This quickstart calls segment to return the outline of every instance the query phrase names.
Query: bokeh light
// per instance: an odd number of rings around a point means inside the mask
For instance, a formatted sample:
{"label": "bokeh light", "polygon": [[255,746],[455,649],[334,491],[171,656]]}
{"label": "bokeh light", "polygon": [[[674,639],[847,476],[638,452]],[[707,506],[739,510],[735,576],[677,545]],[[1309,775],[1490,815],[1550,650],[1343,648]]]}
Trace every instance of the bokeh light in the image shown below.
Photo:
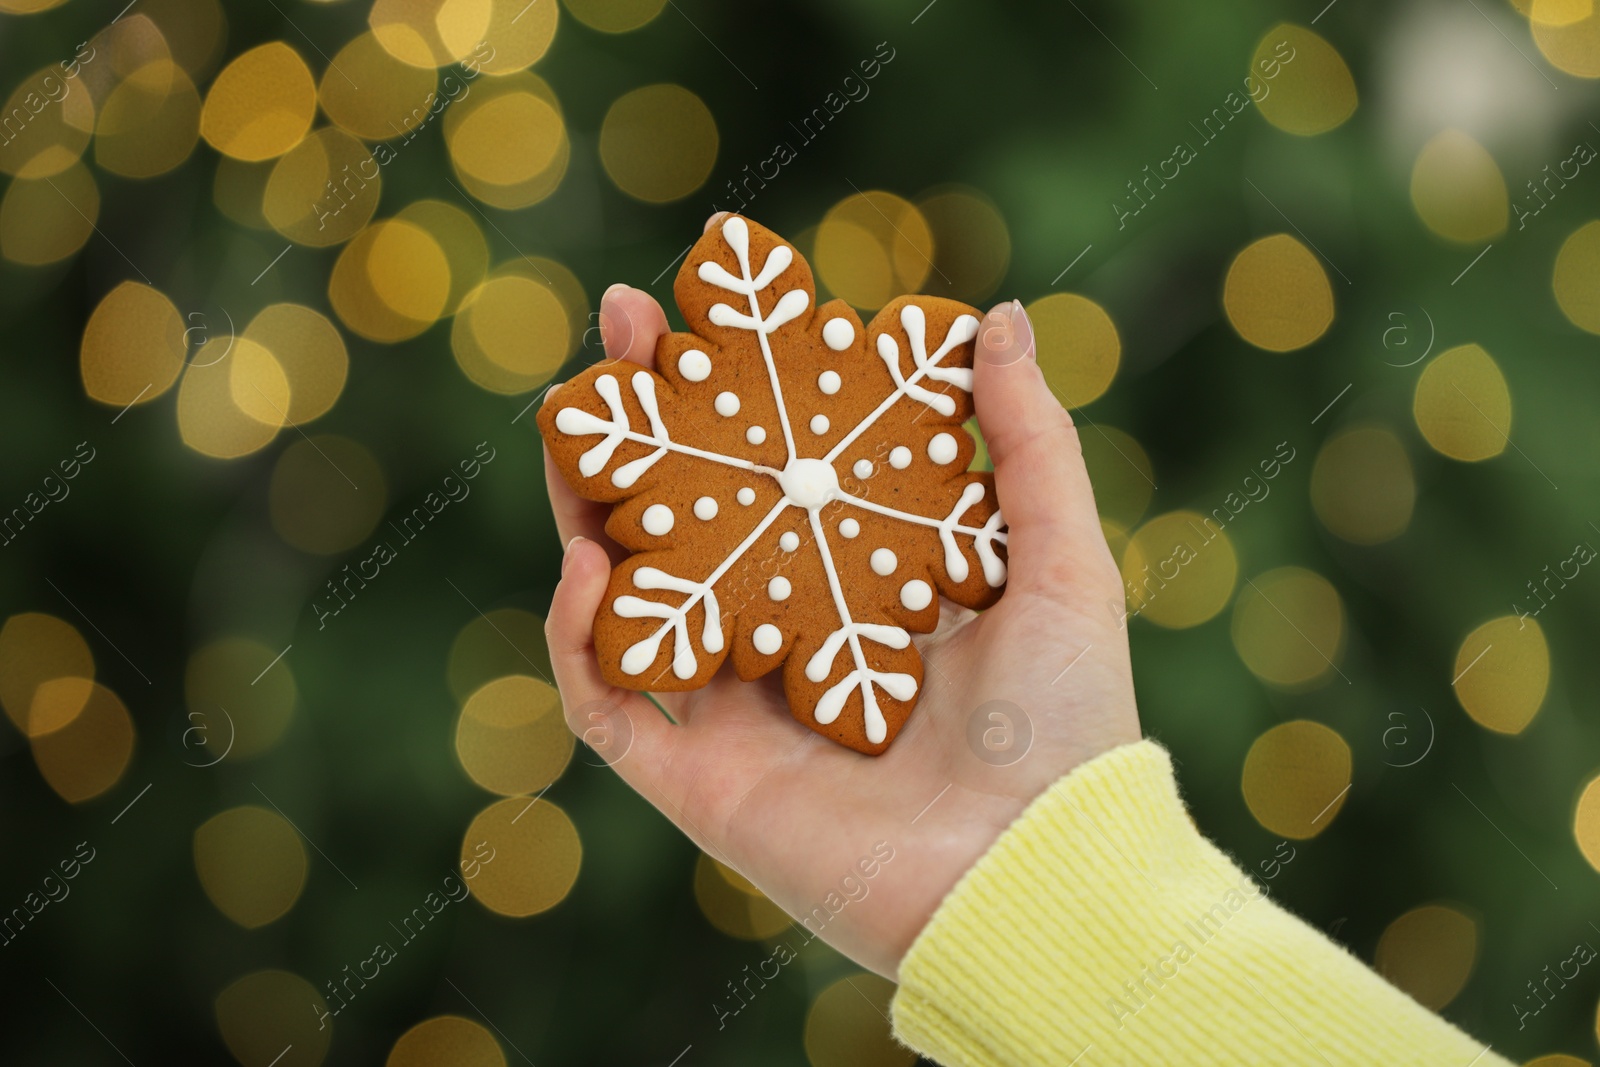
{"label": "bokeh light", "polygon": [[432,198],[414,202],[398,212],[395,218],[425,231],[444,253],[450,274],[450,287],[445,304],[445,315],[453,315],[466,297],[486,276],[489,252],[485,238],[472,217],[459,207]]}
{"label": "bokeh light", "polygon": [[74,162],[59,173],[38,179],[13,179],[0,203],[0,254],[13,262],[27,266],[39,266],[57,262],[73,255],[81,249],[93,233],[100,209],[100,196],[97,184],[89,170],[79,162]]}
{"label": "bokeh light", "polygon": [[124,281],[111,290],[98,304],[85,325],[79,355],[80,370],[86,394],[98,402],[120,408],[136,403],[147,403],[170,390],[183,368],[186,349],[184,320],[169,298],[154,288],[134,281]]}
{"label": "bokeh light", "polygon": [[10,616],[0,628],[0,703],[15,726],[27,737],[55,731],[75,720],[90,699],[95,672],[94,659],[88,645],[74,626],[54,616],[28,611]]}
{"label": "bokeh light", "polygon": [[[27,179],[41,179],[61,172],[78,160],[88,145],[95,126],[96,114],[94,100],[86,88],[64,78],[60,68],[53,64],[24,79],[9,96],[0,115],[12,121],[0,129],[5,135],[0,144],[0,172]],[[29,116],[25,126],[12,117],[19,114]]]}
{"label": "bokeh light", "polygon": [[607,111],[601,126],[598,149],[605,171],[619,189],[633,197],[651,203],[669,202],[689,195],[705,183],[716,160],[719,141],[718,127],[709,109],[698,96],[677,84],[656,84],[635,89],[618,98]]}
{"label": "bokeh light", "polygon": [[1067,408],[1082,407],[1101,397],[1110,386],[1120,363],[1121,341],[1114,323],[1098,304],[1077,294],[1059,293],[1046,296],[1027,306],[1026,311],[1034,332],[1038,363],[1052,389]]}
{"label": "bokeh light", "polygon": [[1329,727],[1307,720],[1293,720],[1268,729],[1255,740],[1245,758],[1241,779],[1242,794],[1252,815],[1268,831],[1286,838],[1298,840],[1310,839],[1330,827],[1348,796],[1352,770],[1351,750],[1343,738]]}
{"label": "bokeh light", "polygon": [[896,987],[883,977],[867,972],[859,972],[836,980],[819,993],[807,1013],[804,1030],[804,1047],[810,1067],[908,1067],[917,1062],[916,1054],[893,1039],[888,1021],[890,1004]]}
{"label": "bokeh light", "polygon": [[300,896],[306,880],[308,858],[297,831],[278,813],[259,806],[242,806],[223,811],[198,826],[193,837],[194,864],[202,888],[214,906],[228,918],[245,929],[255,929],[275,921],[289,911]]}
{"label": "bokeh light", "polygon": [[1453,687],[1460,705],[1478,724],[1499,733],[1516,735],[1526,728],[1541,707],[1548,687],[1551,666],[1549,648],[1541,626],[1536,620],[1513,615],[1494,618],[1475,629],[1462,640],[1452,669]]}
{"label": "bokeh light", "polygon": [[1284,688],[1298,688],[1326,682],[1335,673],[1343,651],[1345,623],[1343,606],[1337,591],[1324,577],[1300,567],[1282,567],[1262,574],[1246,583],[1234,605],[1231,633],[1235,649],[1251,672],[1264,681]]}
{"label": "bokeh light", "polygon": [[257,342],[241,337],[212,337],[195,355],[179,386],[177,412],[180,435],[185,444],[204,455],[226,459],[247,455],[267,445],[285,423],[291,400],[287,375],[272,353]]}
{"label": "bokeh light", "polygon": [[622,33],[640,28],[654,19],[665,6],[667,0],[564,0],[566,8],[577,20],[594,29],[610,33]]}
{"label": "bokeh light", "polygon": [[488,31],[493,10],[497,5],[494,0],[375,0],[369,12],[368,21],[375,38],[390,55],[410,65],[430,69],[444,66],[467,57]]}
{"label": "bokeh light", "polygon": [[1586,860],[1596,871],[1600,871],[1600,774],[1589,779],[1583,788],[1576,803],[1573,818],[1573,833],[1580,852]]}
{"label": "bokeh light", "polygon": [[263,308],[247,326],[242,336],[270,353],[288,382],[289,394],[282,419],[288,425],[300,425],[315,419],[329,411],[342,393],[348,373],[348,352],[337,328],[322,314],[300,304],[280,303]]}
{"label": "bokeh light", "polygon": [[1383,976],[1426,1008],[1438,1012],[1456,998],[1471,976],[1477,959],[1479,938],[1476,921],[1462,911],[1443,904],[1429,904],[1412,909],[1391,922],[1380,937],[1375,952],[1374,966]]}
{"label": "bokeh light", "polygon": [[1388,428],[1376,425],[1360,425],[1341,430],[1328,438],[1319,451],[1310,479],[1310,500],[1319,519],[1328,530],[1345,541],[1362,545],[1378,544],[1399,537],[1411,522],[1417,491],[1413,469],[1404,445]]}
{"label": "bokeh light", "polygon": [[220,1034],[230,1053],[241,1065],[270,1064],[274,1067],[318,1067],[326,1057],[336,1021],[329,1016],[327,1001],[315,987],[298,975],[283,970],[269,969],[246,974],[223,989],[215,999],[214,1011]]}
{"label": "bokeh light", "polygon": [[1177,629],[1198,626],[1219,614],[1230,602],[1238,573],[1237,557],[1227,534],[1210,518],[1193,511],[1179,510],[1155,516],[1134,533],[1122,558],[1122,577],[1128,588],[1128,611],[1164,627]]}
{"label": "bokeh light", "polygon": [[569,353],[570,330],[564,306],[552,288],[540,279],[515,271],[498,273],[468,294],[452,327],[451,344],[458,363],[471,380],[493,392],[522,393],[545,383],[560,367]]}
{"label": "bokeh light", "polygon": [[919,291],[933,270],[933,236],[929,223],[912,203],[884,190],[853,194],[832,207],[819,225],[811,262],[820,280],[832,294],[863,310],[874,310],[903,294]]}
{"label": "bokeh light", "polygon": [[210,642],[190,654],[185,673],[185,695],[191,727],[199,730],[188,739],[190,748],[205,755],[193,762],[250,759],[276,746],[292,719],[298,692],[291,667],[278,650],[246,637],[227,637]]}
{"label": "bokeh light", "polygon": [[[1565,9],[1563,15],[1530,20],[1533,40],[1546,60],[1559,70],[1573,76],[1589,79],[1600,78],[1600,10],[1591,5],[1589,10],[1574,18],[1575,10],[1562,4]],[[1546,5],[1546,11],[1550,11],[1555,5]]]}
{"label": "bokeh light", "polygon": [[191,79],[201,80],[212,72],[222,56],[227,36],[227,20],[219,0],[140,0],[136,11],[155,25],[168,48],[172,59],[186,71]]}
{"label": "bokeh light", "polygon": [[516,608],[497,608],[476,616],[459,631],[450,648],[447,665],[447,684],[457,704],[464,704],[471,695],[487,683],[506,675],[531,674],[548,680],[552,675],[544,631],[544,619],[537,614]]}
{"label": "bokeh light", "polygon": [[376,458],[362,444],[341,436],[321,435],[299,439],[284,449],[275,463],[269,489],[269,503],[273,529],[285,542],[307,553],[331,556],[349,550],[367,540],[383,516],[388,501],[385,478]]}
{"label": "bokeh light", "polygon": [[277,160],[263,192],[261,214],[278,233],[304,246],[325,247],[346,241],[368,224],[378,204],[383,186],[379,167],[364,143],[340,129],[328,127],[314,132]]}
{"label": "bokeh light", "polygon": [[201,104],[197,89],[184,69],[165,57],[142,66],[122,79],[107,97],[99,113],[95,134],[95,163],[104,170],[130,178],[151,178],[176,168],[190,156],[198,142]]}
{"label": "bokeh light", "polygon": [[368,141],[385,141],[404,136],[434,118],[433,108],[451,98],[434,96],[440,80],[434,69],[414,66],[392,56],[371,32],[358,35],[334,55],[317,88],[316,96],[328,118],[345,130]]}
{"label": "bokeh light", "polygon": [[1494,359],[1483,348],[1473,343],[1448,349],[1430,361],[1419,376],[1413,398],[1413,414],[1420,432],[1434,449],[1447,457],[1472,463],[1497,456],[1507,448],[1512,422],[1512,406],[1508,384]]}
{"label": "bokeh light", "polygon": [[1229,321],[1244,340],[1260,348],[1278,353],[1303,348],[1319,339],[1333,322],[1334,310],[1332,290],[1326,273],[1314,253],[1289,234],[1275,234],[1255,241],[1238,254],[1227,271],[1222,302]]}
{"label": "bokeh light", "polygon": [[524,674],[512,674],[484,684],[467,699],[460,713],[455,738],[456,753],[466,773],[483,789],[508,796],[537,793],[559,777],[568,765],[576,740],[566,725],[560,693],[547,683]]}
{"label": "bokeh light", "polygon": [[1283,23],[1268,31],[1257,46],[1250,65],[1251,74],[1259,78],[1270,68],[1262,66],[1277,61],[1277,77],[1269,81],[1271,91],[1256,103],[1262,115],[1271,125],[1291,134],[1310,136],[1324,133],[1344,123],[1358,106],[1355,82],[1342,56],[1328,41],[1306,27]]}
{"label": "bokeh light", "polygon": [[1510,212],[1505,180],[1496,162],[1483,146],[1465,132],[1451,129],[1437,134],[1420,150],[1412,170],[1410,192],[1413,206],[1428,229],[1442,238],[1459,243],[1480,243],[1504,233]]}
{"label": "bokeh light", "polygon": [[1552,286],[1555,297],[1562,312],[1573,324],[1591,333],[1600,334],[1600,219],[1586,223],[1575,231],[1563,242],[1555,261]]}
{"label": "bokeh light", "polygon": [[694,876],[694,896],[702,913],[712,926],[728,936],[744,940],[760,940],[773,937],[791,925],[792,920],[753,885],[735,871],[703,852],[697,859]]}
{"label": "bokeh light", "polygon": [[397,1040],[385,1062],[386,1067],[506,1067],[506,1058],[494,1036],[483,1026],[469,1019],[454,1015],[443,1015],[428,1019],[410,1028]]}
{"label": "bokeh light", "polygon": [[961,187],[945,187],[920,196],[916,206],[930,227],[935,251],[933,269],[922,287],[930,295],[945,296],[976,305],[994,294],[1007,273],[1011,256],[1011,238],[1006,222],[997,205],[978,190]]}
{"label": "bokeh light", "polygon": [[520,0],[493,0],[493,11],[482,39],[487,52],[476,50],[468,60],[484,72],[495,75],[507,75],[526,68],[540,60],[549,49],[555,37],[559,19],[557,3],[527,3]]}
{"label": "bokeh light", "polygon": [[478,83],[470,97],[445,113],[444,135],[456,175],[473,196],[491,205],[509,210],[528,206],[546,198],[560,185],[570,159],[570,145],[559,101],[546,82],[531,73],[523,72]]}
{"label": "bokeh light", "polygon": [[565,812],[548,799],[515,797],[494,802],[475,817],[464,834],[461,855],[463,861],[476,856],[479,844],[485,841],[493,852],[493,859],[482,864],[470,885],[475,898],[492,912],[509,917],[526,917],[548,910],[563,901],[577,880],[582,860],[582,845],[576,828]]}
{"label": "bokeh light", "polygon": [[316,110],[317,96],[312,74],[299,54],[284,42],[269,42],[235,57],[218,75],[207,93],[200,121],[200,134],[218,152],[245,161],[259,161],[279,156],[293,148],[308,133]]}
{"label": "bokeh light", "polygon": [[1143,447],[1135,438],[1121,430],[1103,423],[1079,426],[1079,437],[1085,464],[1093,487],[1096,505],[1103,520],[1110,520],[1125,530],[1132,527],[1146,512],[1155,491],[1154,471],[1148,455]]}
{"label": "bokeh light", "polygon": [[1522,1067],[1592,1067],[1590,1061],[1562,1053],[1551,1053],[1527,1061]]}
{"label": "bokeh light", "polygon": [[399,218],[374,223],[351,240],[339,255],[329,282],[329,300],[343,324],[354,332],[371,340],[392,343],[419,335],[444,313],[451,290],[450,265],[443,250],[427,230]]}
{"label": "bokeh light", "polygon": [[64,725],[50,732],[30,738],[34,760],[42,776],[55,792],[69,802],[78,803],[95,798],[109,790],[119,781],[132,757],[135,737],[134,723],[121,699],[106,687],[93,682],[82,709]]}

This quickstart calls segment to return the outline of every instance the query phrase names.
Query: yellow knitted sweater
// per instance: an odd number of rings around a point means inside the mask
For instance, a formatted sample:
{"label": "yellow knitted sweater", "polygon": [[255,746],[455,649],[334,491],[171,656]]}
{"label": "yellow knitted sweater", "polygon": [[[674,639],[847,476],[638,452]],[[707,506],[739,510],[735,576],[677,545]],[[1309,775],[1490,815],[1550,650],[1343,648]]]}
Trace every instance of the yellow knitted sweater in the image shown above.
{"label": "yellow knitted sweater", "polygon": [[1182,805],[1166,751],[1143,741],[1113,750],[1076,769],[1035,800],[945,899],[902,962],[893,1010],[896,1036],[928,1057],[950,1067],[1258,1064],[1263,1065],[1469,1067],[1508,1067],[1507,1060],[1411,1000],[1325,936],[1266,899],[1263,887],[1199,834]]}

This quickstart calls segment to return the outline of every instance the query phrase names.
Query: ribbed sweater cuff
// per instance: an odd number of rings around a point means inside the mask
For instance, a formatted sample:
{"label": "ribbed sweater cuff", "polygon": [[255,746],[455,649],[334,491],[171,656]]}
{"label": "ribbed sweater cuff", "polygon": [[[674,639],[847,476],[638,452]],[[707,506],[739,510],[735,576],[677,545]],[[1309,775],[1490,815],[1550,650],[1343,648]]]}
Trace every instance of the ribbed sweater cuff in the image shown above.
{"label": "ribbed sweater cuff", "polygon": [[1001,1065],[1210,1064],[1406,1065],[1508,1067],[1507,1062],[1398,991],[1344,950],[1266,899],[1266,890],[1199,834],[1180,801],[1168,754],[1155,743],[1142,742],[1113,750],[1076,769],[1036,799],[948,895],[902,962],[893,1011],[897,1037],[923,1054],[950,1067]]}

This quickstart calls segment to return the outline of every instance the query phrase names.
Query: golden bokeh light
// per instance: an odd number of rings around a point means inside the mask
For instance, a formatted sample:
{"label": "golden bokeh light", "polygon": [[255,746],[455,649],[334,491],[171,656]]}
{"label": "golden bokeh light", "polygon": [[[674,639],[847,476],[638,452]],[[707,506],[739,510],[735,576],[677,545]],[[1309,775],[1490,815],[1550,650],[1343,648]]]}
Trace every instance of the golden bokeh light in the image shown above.
{"label": "golden bokeh light", "polygon": [[1231,630],[1234,646],[1244,663],[1258,678],[1277,686],[1294,689],[1327,682],[1336,671],[1342,654],[1345,626],[1343,604],[1335,588],[1320,575],[1299,567],[1282,567],[1257,576],[1242,589],[1234,607]]}
{"label": "golden bokeh light", "polygon": [[665,7],[666,0],[564,0],[566,8],[577,20],[594,29],[610,33],[622,33],[637,29],[652,21]]}
{"label": "golden bokeh light", "polygon": [[341,129],[326,127],[311,134],[277,161],[263,192],[261,215],[278,232],[296,243],[313,247],[326,247],[346,241],[367,225],[378,205],[382,187],[380,169],[366,145]]}
{"label": "golden bokeh light", "polygon": [[1392,921],[1380,937],[1375,952],[1374,967],[1386,979],[1431,1011],[1439,1011],[1454,1000],[1471,976],[1477,959],[1479,942],[1477,925],[1472,918],[1456,908],[1440,904],[1429,904],[1410,910]]}
{"label": "golden bokeh light", "polygon": [[1103,520],[1109,520],[1125,530],[1142,518],[1151,501],[1155,487],[1153,467],[1146,451],[1135,438],[1121,430],[1101,423],[1079,427],[1079,436],[1084,460],[1094,492],[1096,505]]}
{"label": "golden bokeh light", "polygon": [[297,831],[280,815],[263,807],[247,805],[226,810],[210,818],[194,831],[193,860],[201,886],[213,905],[233,922],[246,929],[255,929],[268,924],[288,913],[300,896],[306,880],[308,858]]}
{"label": "golden bokeh light", "polygon": [[1271,81],[1271,91],[1256,103],[1264,119],[1282,131],[1302,136],[1312,136],[1332,130],[1345,122],[1357,107],[1357,90],[1349,68],[1334,46],[1308,28],[1283,22],[1268,32],[1260,41],[1250,63],[1252,76],[1265,72],[1264,64],[1278,63],[1276,78]]}
{"label": "golden bokeh light", "polygon": [[436,108],[450,97],[437,97],[438,75],[431,67],[418,67],[402,61],[387,51],[372,32],[364,33],[350,41],[333,57],[316,91],[324,112],[336,125],[368,141],[384,141],[402,136],[432,120]]}
{"label": "golden bokeh light", "polygon": [[934,249],[934,268],[925,282],[924,290],[931,295],[944,296],[976,304],[991,296],[1004,278],[1010,265],[1011,241],[1007,225],[997,206],[977,190],[956,187],[936,190],[919,198],[917,207],[930,226]]}
{"label": "golden bokeh light", "polygon": [[329,283],[329,300],[340,319],[351,331],[374,341],[391,343],[417,336],[434,323],[444,311],[451,291],[450,267],[444,251],[427,230],[401,219],[390,219],[370,225],[347,244],[336,262]]}
{"label": "golden bokeh light", "polygon": [[182,441],[197,452],[215,458],[235,458],[257,451],[271,441],[282,426],[290,401],[287,375],[272,353],[257,343],[245,337],[217,337],[208,341],[197,353],[179,385],[177,415]]}
{"label": "golden bokeh light", "polygon": [[1504,178],[1496,161],[1480,143],[1462,131],[1450,129],[1436,135],[1420,150],[1412,170],[1410,192],[1413,206],[1426,227],[1441,238],[1460,243],[1477,244],[1504,233],[1509,218],[1509,202]]}
{"label": "golden bokeh light", "polygon": [[703,852],[697,860],[694,876],[694,893],[699,908],[711,925],[726,935],[745,940],[761,940],[775,936],[791,925],[792,920],[753,885],[737,873]]}
{"label": "golden bokeh light", "polygon": [[1522,0],[1518,10],[1525,6],[1524,13],[1535,23],[1550,26],[1566,26],[1574,24],[1588,17],[1594,10],[1593,0]]}
{"label": "golden bokeh light", "polygon": [[537,793],[558,778],[567,767],[575,747],[575,737],[566,725],[560,693],[543,681],[524,674],[512,674],[487,683],[470,696],[460,712],[455,739],[456,753],[465,771],[475,783],[486,790],[508,796]]}
{"label": "golden bokeh light", "polygon": [[1587,13],[1569,1],[1558,5],[1548,3],[1541,5],[1545,17],[1529,20],[1534,42],[1547,61],[1566,74],[1587,79],[1600,78],[1600,11],[1591,4]]}
{"label": "golden bokeh light", "polygon": [[135,737],[134,724],[122,701],[109,689],[94,682],[82,708],[68,723],[50,732],[30,738],[34,760],[42,776],[55,792],[68,802],[77,803],[92,799],[112,788],[121,777],[132,757]]}
{"label": "golden bokeh light", "polygon": [[63,77],[63,70],[53,64],[24,79],[10,95],[0,116],[0,172],[27,179],[40,179],[59,173],[78,161],[89,143],[96,122],[96,109],[91,93],[81,84]]}
{"label": "golden bokeh light", "polygon": [[1289,234],[1275,234],[1255,241],[1240,252],[1229,267],[1224,286],[1223,305],[1229,321],[1243,339],[1267,351],[1286,352],[1305,347],[1322,337],[1334,319],[1334,303],[1330,282],[1320,262],[1308,248]]}
{"label": "golden bokeh light", "polygon": [[227,1049],[241,1065],[268,1064],[272,1067],[318,1067],[326,1057],[335,1024],[323,995],[306,980],[291,972],[270,969],[253,972],[234,981],[219,993],[213,1006],[219,1030]]}
{"label": "golden bokeh light", "polygon": [[571,156],[571,146],[558,97],[544,80],[529,72],[515,72],[510,75],[478,81],[470,97],[444,114],[444,135],[455,175],[474,198],[496,207],[511,211],[538,203],[552,194],[564,179]]}
{"label": "golden bokeh light", "polygon": [[74,626],[56,617],[40,613],[27,612],[11,615],[0,629],[0,704],[14,724],[27,737],[45,734],[67,725],[80,714],[90,698],[96,668],[90,648]]}
{"label": "golden bokeh light", "polygon": [[498,273],[467,296],[452,327],[451,344],[459,365],[475,383],[496,392],[523,392],[543,384],[557,371],[568,355],[570,332],[565,309],[552,288],[537,279],[516,272]]}
{"label": "golden bokeh light", "polygon": [[253,758],[276,746],[292,720],[298,691],[290,665],[279,650],[248,638],[228,637],[210,642],[190,654],[185,673],[185,694],[190,729],[183,739],[189,762],[197,764]]}
{"label": "golden bokeh light", "polygon": [[275,167],[275,161],[246,162],[219,155],[212,190],[213,201],[221,213],[233,222],[251,229],[268,230],[272,228],[262,212],[266,188]]}
{"label": "golden bokeh light", "polygon": [[1084,406],[1103,395],[1110,386],[1120,363],[1121,345],[1118,331],[1107,313],[1096,302],[1075,294],[1059,293],[1046,296],[1027,306],[1026,312],[1033,328],[1038,363],[1052,389],[1068,409]]}
{"label": "golden bokeh light", "polygon": [[1352,770],[1351,748],[1335,730],[1308,720],[1293,720],[1268,729],[1255,740],[1245,758],[1241,780],[1242,793],[1252,815],[1267,830],[1282,837],[1298,840],[1313,838],[1333,824],[1348,795]]}
{"label": "golden bokeh light", "polygon": [[709,176],[717,158],[719,135],[714,117],[702,99],[677,84],[665,83],[640,87],[619,97],[609,108],[602,123],[599,138],[599,154],[606,173],[622,192],[648,203],[664,203],[683,198],[702,186]]}
{"label": "golden bokeh light", "polygon": [[34,14],[49,10],[62,4],[66,0],[0,0],[0,13],[16,15]]}
{"label": "golden bokeh light", "polygon": [[804,1046],[810,1067],[908,1067],[917,1062],[918,1055],[893,1039],[889,1022],[889,1007],[896,989],[893,983],[873,973],[859,972],[836,980],[821,991],[808,1009],[804,1030]]}
{"label": "golden bokeh light", "polygon": [[397,1040],[385,1062],[386,1067],[506,1067],[507,1061],[497,1041],[486,1028],[474,1021],[455,1015],[443,1015],[428,1019],[410,1028]]}
{"label": "golden bokeh light", "polygon": [[581,868],[582,847],[576,827],[564,811],[549,800],[517,797],[494,802],[476,816],[464,834],[461,855],[463,861],[476,856],[480,841],[493,850],[491,862],[483,862],[471,884],[473,895],[488,909],[503,916],[519,918],[537,914],[558,905],[572,889]]}
{"label": "golden bokeh light", "polygon": [[933,269],[934,244],[932,231],[926,218],[913,204],[894,194],[882,191],[870,191],[851,195],[832,207],[818,226],[812,260],[820,280],[831,293],[864,310],[875,310],[902,294],[919,292]]}
{"label": "golden bokeh light", "polygon": [[1600,774],[1589,780],[1583,789],[1576,804],[1573,819],[1573,833],[1580,852],[1591,867],[1600,872]]}
{"label": "golden bokeh light", "polygon": [[13,179],[0,203],[0,254],[13,262],[27,266],[40,266],[66,259],[79,251],[93,234],[100,207],[99,189],[91,173],[81,162],[74,162],[55,175],[38,179]]}
{"label": "golden bokeh light", "polygon": [[1374,545],[1400,536],[1410,524],[1417,493],[1415,478],[1406,449],[1397,436],[1384,426],[1360,425],[1336,432],[1322,445],[1314,464],[1310,481],[1310,498],[1318,518],[1333,535],[1353,544]]}
{"label": "golden bokeh light", "polygon": [[182,67],[192,79],[199,80],[210,74],[223,55],[227,34],[227,20],[219,0],[140,0],[137,11],[156,26],[170,51],[171,58]]}
{"label": "golden bokeh light", "polygon": [[447,684],[455,700],[460,704],[487,683],[506,675],[529,674],[548,679],[552,674],[544,630],[544,619],[537,614],[517,608],[497,608],[476,616],[459,631],[450,648],[447,666]]}
{"label": "golden bokeh light", "polygon": [[1563,243],[1555,261],[1552,286],[1555,297],[1562,312],[1573,324],[1590,333],[1600,334],[1600,219],[1586,223],[1571,234]]}
{"label": "golden bokeh light", "polygon": [[269,504],[273,529],[285,542],[302,551],[319,555],[336,555],[365,542],[380,522],[387,504],[386,482],[377,460],[358,442],[335,435],[319,435],[295,441],[280,454],[273,470],[269,491]]}
{"label": "golden bokeh light", "polygon": [[482,37],[484,49],[475,50],[468,62],[487,74],[508,75],[527,68],[542,58],[550,47],[556,34],[559,17],[557,3],[547,3],[526,5],[515,0],[493,0],[493,8],[488,27]]}
{"label": "golden bokeh light", "polygon": [[160,291],[132,280],[123,282],[109,292],[96,307],[85,326],[80,349],[80,370],[86,394],[92,399],[117,408],[152,401],[172,387],[183,367],[186,350],[184,321],[174,304]]}
{"label": "golden bokeh light", "polygon": [[348,354],[342,337],[335,326],[322,314],[300,304],[280,303],[263,308],[247,325],[243,336],[272,354],[288,383],[289,395],[283,421],[289,425],[300,425],[320,417],[333,407],[343,390],[348,374]]}
{"label": "golden bokeh light", "polygon": [[457,206],[433,199],[424,199],[412,203],[396,214],[395,218],[415,226],[429,234],[445,255],[450,274],[450,287],[445,304],[444,315],[453,315],[470,291],[480,283],[486,275],[489,254],[487,242],[471,215]]}
{"label": "golden bokeh light", "polygon": [[1198,626],[1219,614],[1231,599],[1238,572],[1237,558],[1229,538],[1212,520],[1193,511],[1179,510],[1156,516],[1135,531],[1122,558],[1122,575],[1127,587],[1129,616],[1137,614],[1161,626],[1174,629]]}
{"label": "golden bokeh light", "polygon": [[198,92],[185,69],[165,57],[142,66],[118,82],[100,110],[95,133],[95,163],[103,169],[130,178],[148,178],[163,174],[179,166],[191,155],[198,141],[201,104]]}
{"label": "golden bokeh light", "polygon": [[467,57],[484,38],[489,28],[493,9],[498,5],[495,0],[376,0],[369,12],[368,21],[375,38],[389,54],[409,65],[428,69],[442,67]]}
{"label": "golden bokeh light", "polygon": [[[1589,1061],[1573,1056],[1561,1053],[1553,1053],[1540,1056],[1526,1062],[1522,1067],[1593,1067]],[[1600,1022],[1597,1022],[1597,1033],[1600,1033]]]}
{"label": "golden bokeh light", "polygon": [[1495,618],[1473,630],[1462,642],[1452,668],[1453,688],[1464,710],[1479,724],[1500,734],[1520,734],[1537,714],[1545,698],[1551,667],[1549,648],[1538,621],[1512,615]]}
{"label": "golden bokeh light", "polygon": [[1508,384],[1494,359],[1478,344],[1466,344],[1449,349],[1434,358],[1423,370],[1418,379],[1413,398],[1413,416],[1422,435],[1436,451],[1453,459],[1474,462],[1496,457],[1506,449],[1512,424],[1512,407]]}
{"label": "golden bokeh light", "polygon": [[238,55],[219,73],[207,93],[200,121],[200,135],[217,151],[240,160],[259,161],[282,155],[300,142],[311,128],[318,97],[310,69],[293,47],[275,40]]}

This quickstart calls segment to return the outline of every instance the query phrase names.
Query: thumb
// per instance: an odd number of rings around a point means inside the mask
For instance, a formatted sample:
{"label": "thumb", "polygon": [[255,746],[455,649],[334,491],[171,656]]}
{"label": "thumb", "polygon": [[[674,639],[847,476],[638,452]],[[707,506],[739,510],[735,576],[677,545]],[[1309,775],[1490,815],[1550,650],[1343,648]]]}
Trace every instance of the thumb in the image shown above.
{"label": "thumb", "polygon": [[1086,588],[1096,596],[1122,596],[1121,579],[1105,541],[1076,429],[1070,416],[1053,395],[1038,365],[1032,326],[1020,302],[1014,301],[994,307],[980,324],[974,359],[974,400],[979,424],[995,468],[996,493],[1008,527],[1009,585],[1056,599],[1081,597]]}

